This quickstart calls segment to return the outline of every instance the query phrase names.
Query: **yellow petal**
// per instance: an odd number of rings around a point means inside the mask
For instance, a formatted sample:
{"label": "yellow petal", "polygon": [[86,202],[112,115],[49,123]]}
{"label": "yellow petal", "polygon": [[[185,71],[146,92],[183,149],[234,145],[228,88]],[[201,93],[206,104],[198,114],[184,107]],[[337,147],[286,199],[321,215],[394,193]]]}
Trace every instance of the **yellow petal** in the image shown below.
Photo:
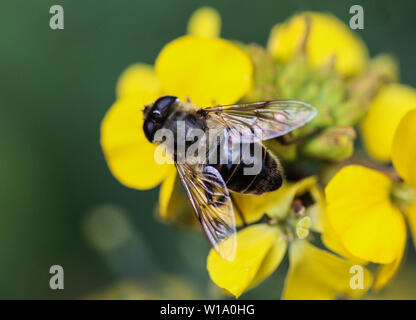
{"label": "yellow petal", "polygon": [[374,284],[374,290],[376,291],[381,290],[384,286],[390,282],[397,272],[399,268],[401,265],[404,255],[405,251],[406,239],[406,232],[401,233],[401,248],[399,256],[392,262],[388,264],[382,265],[381,265]]}
{"label": "yellow petal", "polygon": [[154,187],[160,183],[172,166],[167,164],[161,165],[157,164],[154,159],[155,145],[148,142],[143,132],[142,126],[143,124],[142,111],[144,104],[152,101],[157,97],[143,93],[140,98],[128,96],[115,102],[105,115],[101,125],[101,145],[108,165],[113,175],[123,184],[129,187],[139,189],[146,189]]}
{"label": "yellow petal", "polygon": [[347,250],[345,248],[335,232],[331,226],[328,222],[326,222],[324,227],[324,231],[322,232],[321,239],[325,246],[333,252],[357,264],[359,264],[363,265],[367,264],[367,261],[358,258],[354,256]]}
{"label": "yellow petal", "polygon": [[349,271],[354,264],[347,260],[340,258],[326,251],[317,248],[306,241],[302,240],[296,240],[291,245],[289,249],[289,271],[287,276],[283,293],[283,299],[334,299],[338,297],[359,297],[367,291],[372,282],[372,277],[369,271],[363,268],[363,289],[352,289],[350,285],[351,278],[355,275]]}
{"label": "yellow petal", "polygon": [[171,170],[171,171],[167,176],[163,182],[160,189],[159,196],[159,214],[162,218],[167,219],[168,217],[168,208],[171,196],[172,196],[174,190],[176,179],[176,170]]}
{"label": "yellow petal", "polygon": [[307,22],[309,18],[310,24],[309,33],[306,44],[306,53],[309,63],[314,67],[318,67],[335,57],[335,68],[340,74],[348,76],[360,73],[366,67],[368,59],[368,54],[367,49],[362,40],[341,21],[332,15],[313,12],[307,12],[295,16],[285,23],[277,25],[273,28],[269,37],[268,48],[269,52],[279,60],[287,62],[300,50],[305,38],[307,30]]}
{"label": "yellow petal", "polygon": [[[316,184],[316,180],[315,177],[309,177],[295,183],[284,182],[282,186],[278,190],[260,195],[261,196],[255,195],[233,194],[233,196],[247,223],[257,222],[265,213],[270,217],[274,217],[282,219],[286,217],[289,212],[292,203],[296,195],[302,194],[306,192]],[[239,224],[241,221],[237,214],[236,219]]]}
{"label": "yellow petal", "polygon": [[338,255],[358,264],[364,265],[367,264],[367,261],[358,258],[351,254],[343,245],[341,241],[338,236],[329,222],[326,210],[326,204],[323,200],[325,208],[321,210],[320,221],[320,225],[321,239],[326,248],[327,248]]}
{"label": "yellow petal", "polygon": [[395,169],[404,180],[416,188],[416,165],[415,167],[416,159],[416,109],[407,113],[401,120],[395,133],[393,142],[392,153],[392,158]]}
{"label": "yellow petal", "polygon": [[172,169],[162,183],[159,193],[159,202],[158,209],[156,213],[157,217],[163,221],[175,226],[182,227],[190,227],[195,228],[200,231],[200,225],[191,206],[190,201],[182,187],[180,182],[176,174],[176,169],[172,167]]}
{"label": "yellow petal", "polygon": [[184,36],[169,43],[162,49],[156,61],[156,71],[165,92],[169,94],[175,95],[184,100],[189,97],[196,106],[205,107],[215,104],[230,104],[235,102],[241,98],[250,87],[252,71],[252,65],[250,60],[246,53],[230,42],[225,40],[214,38],[208,38],[193,36]]}
{"label": "yellow petal", "polygon": [[322,190],[316,183],[311,187],[310,192],[311,196],[315,203],[306,208],[306,216],[311,217],[311,230],[316,231],[314,232],[322,233],[324,229],[325,221],[325,198]]}
{"label": "yellow petal", "polygon": [[118,80],[116,88],[116,94],[117,98],[124,97],[128,95],[140,95],[144,92],[158,96],[161,90],[160,83],[157,77],[153,67],[146,64],[138,63],[130,66],[121,74]]}
{"label": "yellow petal", "polygon": [[287,248],[287,240],[286,236],[282,233],[280,229],[278,229],[278,236],[277,241],[275,241],[266,256],[251,284],[249,289],[250,289],[256,286],[273,273],[280,264],[286,252]]}
{"label": "yellow petal", "polygon": [[207,261],[207,266],[211,279],[220,287],[226,290],[235,296],[238,297],[245,291],[261,281],[276,269],[284,255],[287,244],[286,238],[282,234],[278,228],[264,224],[258,224],[246,228],[238,232],[237,237],[237,250],[235,259],[231,262],[224,260],[211,248]]}
{"label": "yellow petal", "polygon": [[391,263],[401,254],[402,246],[402,238],[406,231],[403,217],[401,213],[390,201],[390,191],[392,183],[388,177],[374,170],[356,165],[343,167],[332,179],[325,190],[327,205],[327,214],[329,222],[344,248],[354,256],[367,261],[384,264]]}
{"label": "yellow petal", "polygon": [[361,132],[364,145],[368,153],[377,160],[383,162],[389,162],[391,158],[393,138],[400,121],[407,112],[416,108],[416,90],[408,86],[397,84],[391,84],[382,88],[370,104],[370,108],[361,125]]}
{"label": "yellow petal", "polygon": [[275,25],[272,29],[270,33],[267,46],[269,51],[273,56],[279,60],[286,62],[291,60],[300,50],[306,33],[307,28],[306,21],[298,16],[285,23],[280,23]]}
{"label": "yellow petal", "polygon": [[220,36],[221,24],[221,18],[217,11],[210,7],[201,7],[194,12],[189,20],[187,30],[188,34],[198,36],[215,38]]}
{"label": "yellow petal", "polygon": [[414,247],[416,247],[416,202],[411,206],[409,207],[406,213],[407,220],[412,234],[413,239]]}

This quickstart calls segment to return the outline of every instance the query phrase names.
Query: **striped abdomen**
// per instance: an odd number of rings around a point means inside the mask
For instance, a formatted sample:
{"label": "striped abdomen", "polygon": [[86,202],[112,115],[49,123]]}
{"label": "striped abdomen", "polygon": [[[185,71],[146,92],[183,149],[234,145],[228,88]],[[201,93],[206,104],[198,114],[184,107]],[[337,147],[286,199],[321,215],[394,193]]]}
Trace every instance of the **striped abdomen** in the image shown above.
{"label": "striped abdomen", "polygon": [[[261,157],[254,157],[255,163],[248,165],[244,163],[240,156],[240,161],[236,164],[231,163],[225,164],[217,164],[215,167],[220,173],[228,188],[229,189],[235,192],[249,194],[254,194],[258,195],[278,189],[282,183],[282,176],[280,164],[277,158],[263,146],[261,146],[262,150]],[[261,168],[259,173],[255,175],[249,175],[245,174],[245,169],[255,165],[260,165]]]}

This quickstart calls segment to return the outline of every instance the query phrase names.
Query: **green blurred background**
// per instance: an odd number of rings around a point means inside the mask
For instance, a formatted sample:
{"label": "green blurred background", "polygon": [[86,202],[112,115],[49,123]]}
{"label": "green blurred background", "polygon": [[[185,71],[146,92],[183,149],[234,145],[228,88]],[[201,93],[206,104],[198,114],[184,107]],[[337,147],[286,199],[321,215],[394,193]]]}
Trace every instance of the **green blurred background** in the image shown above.
{"label": "green blurred background", "polygon": [[[357,31],[367,44],[372,55],[383,52],[394,53],[401,63],[401,82],[416,86],[415,1],[332,1],[220,0],[212,1],[190,0],[148,0],[144,1],[110,0],[33,1],[21,0],[1,0],[0,5],[0,252],[0,298],[38,299],[147,297],[180,298],[215,298],[221,295],[210,281],[204,264],[209,248],[203,236],[197,232],[185,232],[158,222],[153,216],[153,208],[157,200],[157,190],[137,191],[123,187],[111,175],[104,160],[99,143],[99,128],[102,117],[115,99],[115,83],[122,70],[133,62],[152,62],[164,44],[185,33],[188,18],[195,9],[204,5],[214,6],[223,17],[222,37],[265,45],[271,26],[301,10],[332,12],[348,25],[350,5],[361,4],[365,12],[365,29]],[[247,298],[279,298],[285,269],[285,264],[259,287],[243,296]],[[63,265],[65,272],[65,290],[49,289],[49,267],[55,264]],[[63,5],[65,15],[65,30],[49,29],[49,8],[55,4]],[[395,285],[398,297],[416,297],[407,280]],[[409,266],[398,275],[406,275]]]}

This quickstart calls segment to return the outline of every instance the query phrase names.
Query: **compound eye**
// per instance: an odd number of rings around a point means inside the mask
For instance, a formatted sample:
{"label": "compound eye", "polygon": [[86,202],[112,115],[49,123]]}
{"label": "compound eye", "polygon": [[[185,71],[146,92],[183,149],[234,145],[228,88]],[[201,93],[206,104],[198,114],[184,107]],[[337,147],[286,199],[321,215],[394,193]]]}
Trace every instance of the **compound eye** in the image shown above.
{"label": "compound eye", "polygon": [[163,117],[162,113],[158,110],[153,110],[152,113],[151,112],[153,118],[157,121],[157,120],[161,120]]}
{"label": "compound eye", "polygon": [[172,104],[176,101],[177,97],[173,96],[164,96],[160,98],[154,103],[154,110],[158,110],[163,115],[165,115],[168,111]]}
{"label": "compound eye", "polygon": [[149,142],[153,142],[153,138],[156,130],[156,124],[150,121],[146,121],[143,126],[143,130],[145,135]]}

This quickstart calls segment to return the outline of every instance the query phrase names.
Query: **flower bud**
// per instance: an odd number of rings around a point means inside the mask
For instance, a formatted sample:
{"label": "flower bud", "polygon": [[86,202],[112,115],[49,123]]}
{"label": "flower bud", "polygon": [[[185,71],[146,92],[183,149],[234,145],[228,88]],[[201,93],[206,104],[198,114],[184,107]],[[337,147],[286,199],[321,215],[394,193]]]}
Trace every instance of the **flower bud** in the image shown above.
{"label": "flower bud", "polygon": [[354,100],[350,100],[342,103],[336,108],[334,109],[332,114],[335,119],[336,125],[341,126],[353,126],[359,122],[365,115],[367,111],[365,106],[360,101]]}
{"label": "flower bud", "polygon": [[392,185],[391,194],[391,198],[394,203],[400,207],[404,207],[409,206],[413,204],[415,200],[415,191],[412,187],[402,183],[396,183]]}
{"label": "flower bud", "polygon": [[374,73],[380,76],[386,81],[390,82],[394,82],[398,81],[399,77],[399,70],[398,61],[393,56],[386,54],[380,54],[371,60],[369,67],[370,72]]}
{"label": "flower bud", "polygon": [[344,126],[335,126],[325,130],[319,135],[311,139],[305,143],[302,149],[303,154],[310,157],[335,161],[341,161],[351,156],[353,152],[353,142],[356,137],[356,133],[352,127]]}
{"label": "flower bud", "polygon": [[251,44],[246,47],[246,51],[250,58],[254,68],[253,77],[254,87],[270,84],[274,84],[276,78],[277,70],[276,62],[272,58],[268,52],[260,46],[255,44]]}

